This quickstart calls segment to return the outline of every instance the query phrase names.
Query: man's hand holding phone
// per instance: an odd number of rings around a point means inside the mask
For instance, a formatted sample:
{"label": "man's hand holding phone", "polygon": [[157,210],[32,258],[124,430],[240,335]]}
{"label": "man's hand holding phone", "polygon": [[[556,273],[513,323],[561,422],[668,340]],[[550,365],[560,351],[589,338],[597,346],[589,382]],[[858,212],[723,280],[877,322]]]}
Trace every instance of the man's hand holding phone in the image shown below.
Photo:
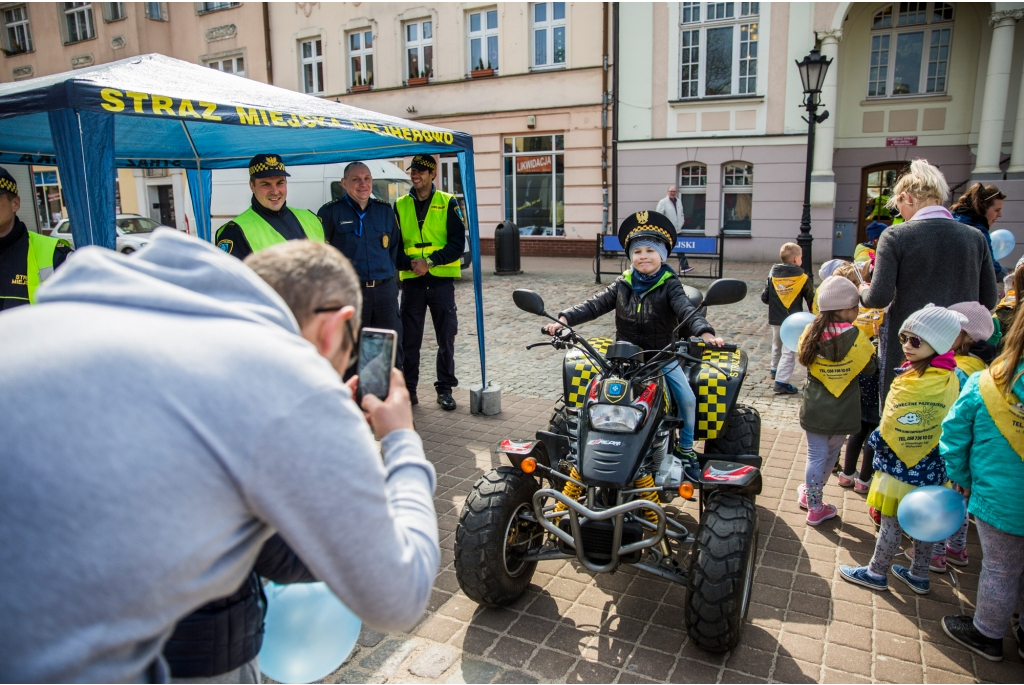
{"label": "man's hand holding phone", "polygon": [[368,394],[363,397],[361,406],[365,413],[368,422],[379,440],[392,431],[404,429],[414,430],[410,398],[402,372],[392,367],[391,372],[389,393],[386,400],[382,401],[374,395]]}

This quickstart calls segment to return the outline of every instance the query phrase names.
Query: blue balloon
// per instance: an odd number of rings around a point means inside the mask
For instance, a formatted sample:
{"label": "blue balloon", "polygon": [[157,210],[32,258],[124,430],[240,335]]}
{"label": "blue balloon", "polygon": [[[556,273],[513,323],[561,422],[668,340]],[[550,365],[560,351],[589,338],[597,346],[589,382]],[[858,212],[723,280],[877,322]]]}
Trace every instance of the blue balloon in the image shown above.
{"label": "blue balloon", "polygon": [[1004,229],[1000,229],[991,232],[990,235],[993,257],[997,261],[1009,255],[1015,247],[1016,240],[1014,234],[1008,230]]}
{"label": "blue balloon", "polygon": [[797,312],[788,316],[781,325],[780,334],[782,341],[787,348],[797,353],[799,340],[806,327],[814,320],[815,316],[809,312]]}
{"label": "blue balloon", "polygon": [[897,513],[898,521],[904,532],[914,539],[926,542],[937,542],[945,539],[957,531],[962,524],[967,514],[967,503],[963,496],[951,488],[940,486],[924,486],[916,489],[904,496],[899,505]]}
{"label": "blue balloon", "polygon": [[283,585],[269,583],[264,587],[268,603],[262,647],[259,656],[260,669],[265,676],[281,683],[311,683],[325,677],[337,669],[351,653],[361,629],[361,621],[330,591],[324,582]]}

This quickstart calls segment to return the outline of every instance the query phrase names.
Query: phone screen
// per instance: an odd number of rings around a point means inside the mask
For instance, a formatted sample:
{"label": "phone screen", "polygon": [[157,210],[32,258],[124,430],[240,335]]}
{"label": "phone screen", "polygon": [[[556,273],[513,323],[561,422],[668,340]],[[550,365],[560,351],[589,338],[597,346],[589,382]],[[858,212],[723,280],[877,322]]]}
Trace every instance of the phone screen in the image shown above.
{"label": "phone screen", "polygon": [[360,332],[358,374],[358,397],[360,401],[366,394],[371,394],[383,400],[389,395],[391,370],[394,364],[396,332],[392,330],[365,328]]}

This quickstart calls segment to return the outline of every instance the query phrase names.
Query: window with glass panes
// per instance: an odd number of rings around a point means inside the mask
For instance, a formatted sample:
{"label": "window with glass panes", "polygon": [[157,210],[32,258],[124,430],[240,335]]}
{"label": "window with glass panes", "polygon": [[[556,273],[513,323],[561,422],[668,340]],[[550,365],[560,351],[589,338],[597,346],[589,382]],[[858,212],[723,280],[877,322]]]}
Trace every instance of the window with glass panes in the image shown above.
{"label": "window with glass panes", "polygon": [[679,98],[684,99],[720,96],[753,95],[757,93],[759,22],[760,2],[682,2],[680,6],[680,73]]}
{"label": "window with glass panes", "polygon": [[564,236],[564,136],[560,134],[504,138],[503,148],[505,184],[505,218],[518,226],[522,236]]}
{"label": "window with glass panes", "polygon": [[197,10],[200,14],[222,10],[240,6],[241,2],[200,2],[196,4]]}
{"label": "window with glass panes", "polygon": [[11,54],[26,52],[33,50],[27,7],[24,5],[4,9],[4,49]]}
{"label": "window with glass panes", "polygon": [[498,70],[498,13],[497,8],[468,13],[467,30],[469,45],[470,71],[490,69]]}
{"label": "window with glass panes", "polygon": [[126,18],[126,10],[125,3],[119,2],[110,2],[106,3],[102,3],[103,11],[103,17],[105,22],[115,22]]}
{"label": "window with glass panes", "polygon": [[350,87],[373,86],[373,30],[362,30],[348,34],[349,63]]}
{"label": "window with glass panes", "polygon": [[221,71],[225,73],[229,73],[244,77],[246,75],[245,66],[245,60],[243,55],[237,55],[220,58],[206,62],[206,66]]}
{"label": "window with glass panes", "polygon": [[95,32],[92,8],[92,2],[62,2],[65,37],[66,44],[87,40],[95,37]]}
{"label": "window with glass panes", "polygon": [[166,3],[156,2],[148,2],[144,4],[146,18],[159,21],[168,21],[168,13]]}
{"label": "window with glass panes", "polygon": [[532,7],[532,17],[533,67],[551,67],[564,65],[566,60],[566,2],[546,2],[544,3],[534,3]]}
{"label": "window with glass panes", "polygon": [[303,86],[303,92],[309,94],[321,94],[324,90],[323,52],[321,39],[313,39],[300,42],[300,62]]}
{"label": "window with glass panes", "polygon": [[405,24],[406,58],[406,79],[426,77],[433,78],[433,33],[431,20],[420,20]]}
{"label": "window with glass panes", "polygon": [[705,233],[705,228],[707,178],[707,166],[700,163],[687,163],[679,167],[677,190],[680,200],[683,206],[684,224],[682,228],[682,232]]}
{"label": "window with glass panes", "polygon": [[954,12],[953,4],[936,2],[891,3],[877,11],[872,18],[868,88],[868,97],[883,97],[946,93]]}
{"label": "window with glass panes", "polygon": [[752,216],[753,174],[753,165],[745,162],[735,162],[724,165],[723,171],[722,198],[722,230],[727,233],[750,233]]}

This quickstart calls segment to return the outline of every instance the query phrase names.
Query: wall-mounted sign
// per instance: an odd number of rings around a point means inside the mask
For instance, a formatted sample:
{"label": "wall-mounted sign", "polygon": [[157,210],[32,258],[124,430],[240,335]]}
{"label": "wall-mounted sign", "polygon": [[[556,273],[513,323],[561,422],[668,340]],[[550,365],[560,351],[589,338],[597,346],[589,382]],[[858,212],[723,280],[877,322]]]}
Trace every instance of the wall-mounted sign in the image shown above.
{"label": "wall-mounted sign", "polygon": [[552,169],[552,156],[548,155],[538,156],[516,157],[516,172],[519,174],[530,174],[551,173]]}
{"label": "wall-mounted sign", "polygon": [[886,147],[917,147],[918,136],[900,136],[898,137],[888,137],[886,140]]}

